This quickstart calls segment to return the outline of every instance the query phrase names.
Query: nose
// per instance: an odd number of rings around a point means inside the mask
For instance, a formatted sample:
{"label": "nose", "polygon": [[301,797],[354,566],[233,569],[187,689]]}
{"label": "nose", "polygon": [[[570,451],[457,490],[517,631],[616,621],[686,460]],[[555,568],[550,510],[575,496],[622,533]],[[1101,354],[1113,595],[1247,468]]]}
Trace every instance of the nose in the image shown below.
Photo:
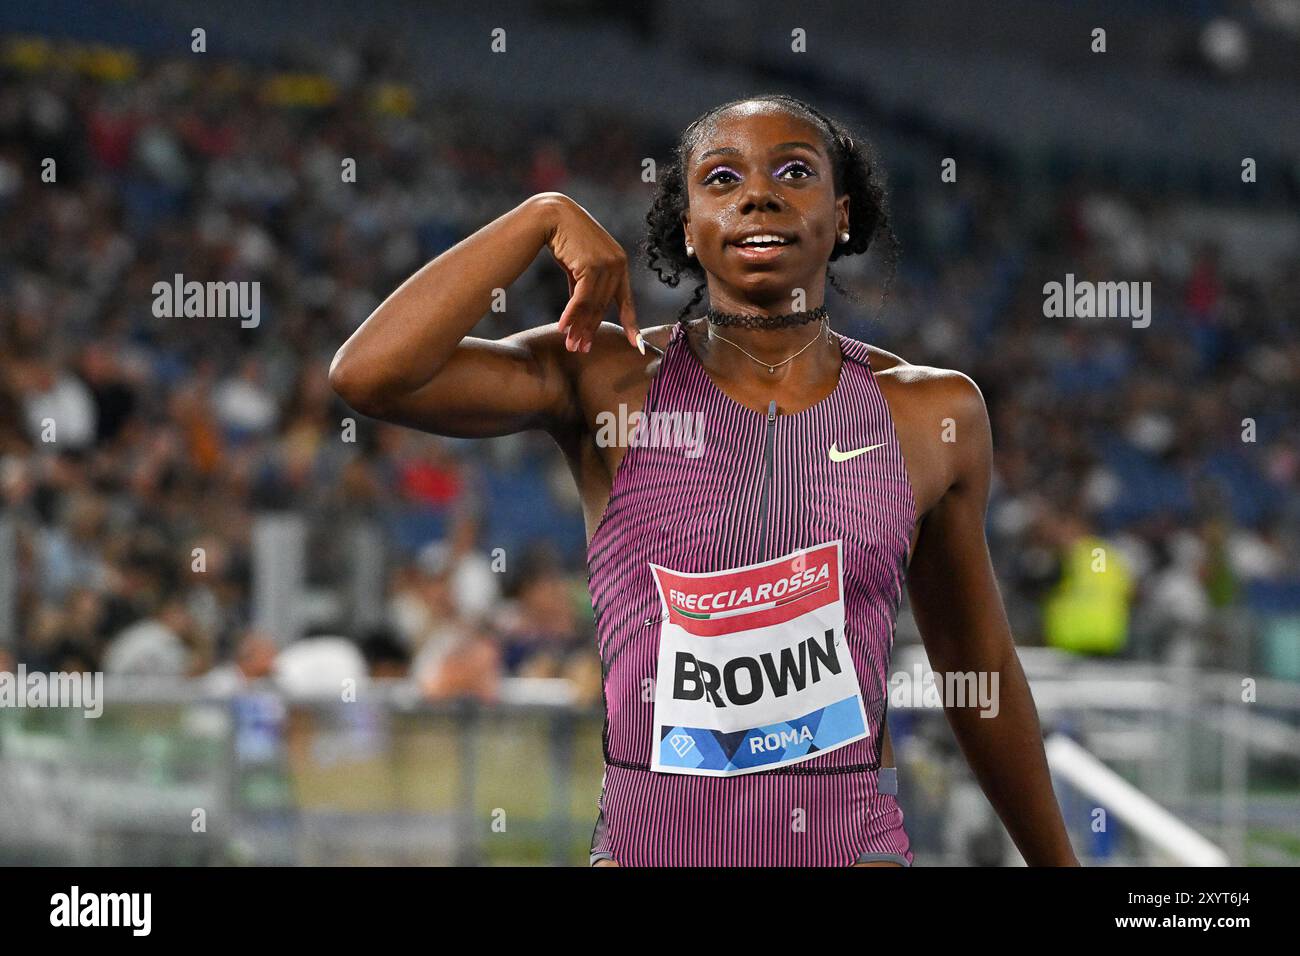
{"label": "nose", "polygon": [[783,202],[768,178],[761,176],[751,176],[746,182],[740,203],[740,212],[747,213],[758,211],[779,211],[783,206]]}

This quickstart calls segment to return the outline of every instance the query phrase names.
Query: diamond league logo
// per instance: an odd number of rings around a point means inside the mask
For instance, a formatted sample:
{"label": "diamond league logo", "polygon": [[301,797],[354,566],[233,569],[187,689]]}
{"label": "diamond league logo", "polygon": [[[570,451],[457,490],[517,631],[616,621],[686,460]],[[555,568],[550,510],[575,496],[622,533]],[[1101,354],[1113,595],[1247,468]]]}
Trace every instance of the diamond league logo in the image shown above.
{"label": "diamond league logo", "polygon": [[694,745],[693,739],[690,735],[684,734],[676,734],[669,738],[669,742],[680,758],[691,750]]}

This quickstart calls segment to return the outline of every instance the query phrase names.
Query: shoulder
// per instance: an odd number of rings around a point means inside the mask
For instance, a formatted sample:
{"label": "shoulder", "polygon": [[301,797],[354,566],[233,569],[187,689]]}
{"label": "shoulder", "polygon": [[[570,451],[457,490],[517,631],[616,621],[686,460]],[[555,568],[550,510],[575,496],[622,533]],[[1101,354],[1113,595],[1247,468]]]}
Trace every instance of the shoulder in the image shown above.
{"label": "shoulder", "polygon": [[543,365],[552,370],[566,392],[566,412],[556,418],[558,431],[576,435],[588,430],[595,415],[624,403],[635,408],[642,401],[651,381],[660,369],[661,351],[666,346],[673,329],[671,324],[643,327],[642,334],[648,344],[644,355],[629,342],[622,326],[605,320],[595,331],[590,352],[570,352],[566,346],[564,333],[553,323],[520,333],[518,338]]}
{"label": "shoulder", "polygon": [[572,383],[579,383],[597,371],[603,378],[618,372],[654,371],[660,353],[666,346],[673,328],[672,323],[643,328],[641,332],[648,345],[644,356],[628,342],[623,328],[617,323],[606,321],[600,324],[593,338],[591,351],[587,353],[571,352],[566,346],[566,336],[556,322],[530,328],[512,334],[495,345],[521,349],[533,359],[557,370]]}
{"label": "shoulder", "polygon": [[[659,359],[671,336],[674,325],[670,323],[651,326],[644,326],[640,329],[647,348],[644,355],[628,342],[626,333],[622,326],[615,322],[605,321],[598,328],[593,338],[591,353],[572,355],[578,366],[585,366],[587,370],[601,369],[606,372],[616,370],[625,372],[654,374],[659,365]],[[563,337],[561,333],[558,347],[564,351]]]}
{"label": "shoulder", "polygon": [[896,397],[905,404],[905,411],[940,412],[959,421],[987,423],[987,410],[983,395],[975,381],[963,372],[953,369],[913,364],[890,352],[868,345],[871,365],[877,382],[892,400]]}
{"label": "shoulder", "polygon": [[876,381],[890,408],[900,439],[919,469],[932,469],[943,477],[939,487],[965,486],[983,488],[991,475],[993,450],[991,429],[984,396],[973,378],[958,370],[910,363],[898,356],[868,345],[870,360]]}
{"label": "shoulder", "polygon": [[[577,359],[592,359],[619,358],[629,354],[641,357],[639,351],[631,346],[621,325],[608,321],[603,321],[594,333],[591,353],[573,353],[568,351],[565,345],[565,334],[555,322],[521,331],[509,337],[512,341],[528,345],[534,352],[543,352],[556,356],[566,354]],[[674,322],[641,328],[643,337],[648,344],[646,358],[658,354],[652,346],[661,350],[666,346],[674,326]]]}

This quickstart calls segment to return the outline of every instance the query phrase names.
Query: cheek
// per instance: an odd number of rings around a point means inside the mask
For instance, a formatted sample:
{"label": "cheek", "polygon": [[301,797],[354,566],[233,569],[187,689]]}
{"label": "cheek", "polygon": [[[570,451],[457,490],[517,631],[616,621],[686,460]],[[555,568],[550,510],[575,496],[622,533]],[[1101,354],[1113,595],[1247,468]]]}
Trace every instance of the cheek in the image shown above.
{"label": "cheek", "polygon": [[819,242],[823,240],[832,240],[836,234],[837,212],[833,205],[825,206],[819,205],[815,208],[806,210],[803,219],[803,227],[807,235]]}
{"label": "cheek", "polygon": [[809,220],[806,225],[804,234],[807,236],[806,249],[819,257],[824,256],[829,256],[838,240],[838,235],[835,218],[818,217]]}
{"label": "cheek", "polygon": [[717,210],[711,209],[706,206],[701,212],[696,214],[694,226],[689,230],[696,247],[706,247],[711,249],[720,245],[721,238],[729,227],[724,214]]}

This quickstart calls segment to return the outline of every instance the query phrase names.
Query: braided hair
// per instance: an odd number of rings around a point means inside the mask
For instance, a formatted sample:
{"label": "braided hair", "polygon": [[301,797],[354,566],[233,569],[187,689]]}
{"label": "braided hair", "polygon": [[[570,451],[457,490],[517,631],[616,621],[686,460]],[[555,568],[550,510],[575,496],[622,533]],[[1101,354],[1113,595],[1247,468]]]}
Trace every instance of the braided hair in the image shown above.
{"label": "braided hair", "polygon": [[[885,244],[885,260],[888,270],[883,294],[886,299],[897,267],[900,245],[890,222],[883,170],[872,146],[862,137],[854,137],[845,125],[831,118],[804,101],[785,93],[771,93],[729,101],[710,109],[687,126],[674,149],[673,160],[662,171],[651,207],[646,216],[647,231],[638,246],[645,264],[667,285],[676,289],[684,275],[694,277],[698,281],[690,301],[677,316],[681,323],[701,300],[707,287],[704,271],[696,258],[686,256],[684,230],[681,217],[689,205],[684,171],[689,156],[715,117],[733,106],[754,102],[772,103],[809,122],[820,131],[832,163],[835,195],[849,194],[853,225],[848,243],[836,242],[829,259],[833,262],[842,256],[868,252],[878,235]],[[827,277],[832,287],[851,300],[858,300],[828,269]]]}

